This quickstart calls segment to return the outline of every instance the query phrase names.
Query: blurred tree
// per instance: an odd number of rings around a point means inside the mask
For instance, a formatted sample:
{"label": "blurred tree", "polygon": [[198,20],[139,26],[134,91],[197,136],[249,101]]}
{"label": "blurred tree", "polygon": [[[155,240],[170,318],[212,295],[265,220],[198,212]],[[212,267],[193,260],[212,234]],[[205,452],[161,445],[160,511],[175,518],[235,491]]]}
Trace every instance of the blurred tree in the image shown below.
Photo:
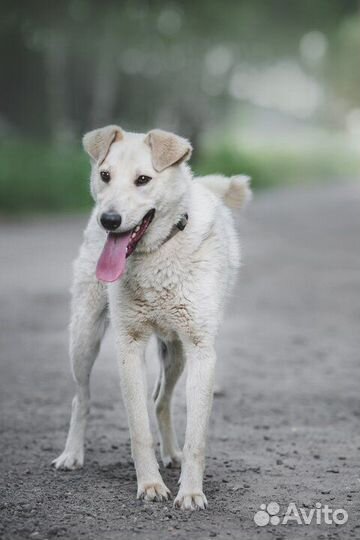
{"label": "blurred tree", "polygon": [[358,12],[343,19],[340,24],[334,40],[333,51],[330,60],[329,70],[331,74],[334,87],[339,95],[346,101],[345,107],[360,107],[360,66],[359,62],[360,54],[360,1]]}
{"label": "blurred tree", "polygon": [[357,104],[359,83],[355,52],[359,47],[358,0],[325,0],[294,2],[279,0],[229,0],[225,3],[214,0],[185,1],[135,0],[66,0],[56,3],[40,0],[25,3],[21,0],[3,0],[0,24],[0,45],[2,64],[2,77],[0,109],[0,133],[16,132],[48,138],[59,145],[69,142],[83,131],[108,122],[118,122],[131,129],[144,129],[157,125],[170,129],[175,129],[197,141],[200,133],[210,126],[218,125],[227,115],[232,114],[232,101],[228,89],[232,73],[244,65],[265,65],[277,58],[298,57],[299,43],[305,33],[315,29],[322,31],[330,40],[339,39],[337,67],[341,68],[342,80],[334,83],[339,93]]}

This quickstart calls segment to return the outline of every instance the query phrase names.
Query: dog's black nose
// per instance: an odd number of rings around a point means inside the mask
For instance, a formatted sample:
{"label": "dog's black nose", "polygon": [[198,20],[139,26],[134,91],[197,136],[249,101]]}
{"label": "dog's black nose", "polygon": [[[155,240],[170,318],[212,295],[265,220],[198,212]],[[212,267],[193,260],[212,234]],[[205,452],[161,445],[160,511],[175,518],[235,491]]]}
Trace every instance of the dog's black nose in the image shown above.
{"label": "dog's black nose", "polygon": [[121,224],[121,217],[118,213],[114,212],[105,212],[100,216],[100,221],[102,225],[105,229],[109,231],[113,231],[117,229]]}

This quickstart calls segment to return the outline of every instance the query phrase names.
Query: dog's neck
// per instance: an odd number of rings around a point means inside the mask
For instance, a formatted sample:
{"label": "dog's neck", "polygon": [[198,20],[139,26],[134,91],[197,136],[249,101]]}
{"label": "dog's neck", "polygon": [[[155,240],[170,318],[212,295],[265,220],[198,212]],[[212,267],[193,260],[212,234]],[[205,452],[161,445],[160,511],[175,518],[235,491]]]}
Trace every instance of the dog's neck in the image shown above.
{"label": "dog's neck", "polygon": [[161,245],[163,245],[173,238],[177,233],[184,230],[188,222],[189,217],[188,213],[184,213],[176,224],[174,224],[169,234],[162,243]]}
{"label": "dog's neck", "polygon": [[175,236],[187,226],[188,220],[188,210],[190,206],[191,188],[191,184],[178,200],[171,205],[173,206],[165,210],[161,209],[158,214],[156,211],[153,221],[136,250],[136,254],[141,254],[152,253],[156,251],[166,244]]}
{"label": "dog's neck", "polygon": [[168,242],[175,236],[180,232],[182,232],[186,227],[188,223],[189,217],[187,212],[183,212],[177,219],[177,221],[171,226],[169,233],[162,238],[160,238],[153,244],[144,248],[140,244],[138,248],[141,248],[136,250],[136,254],[143,254],[155,252]]}

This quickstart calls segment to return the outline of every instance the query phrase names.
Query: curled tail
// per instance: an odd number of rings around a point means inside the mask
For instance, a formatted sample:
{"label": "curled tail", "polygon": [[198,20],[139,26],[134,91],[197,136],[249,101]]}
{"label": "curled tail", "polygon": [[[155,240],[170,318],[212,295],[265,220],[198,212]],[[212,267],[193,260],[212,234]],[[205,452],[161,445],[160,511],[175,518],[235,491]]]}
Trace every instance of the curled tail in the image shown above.
{"label": "curled tail", "polygon": [[220,175],[209,175],[201,177],[196,177],[195,180],[203,185],[223,200],[226,205],[231,208],[242,208],[247,202],[251,200],[252,194],[250,187],[250,177],[243,175],[236,175],[231,177],[227,177]]}

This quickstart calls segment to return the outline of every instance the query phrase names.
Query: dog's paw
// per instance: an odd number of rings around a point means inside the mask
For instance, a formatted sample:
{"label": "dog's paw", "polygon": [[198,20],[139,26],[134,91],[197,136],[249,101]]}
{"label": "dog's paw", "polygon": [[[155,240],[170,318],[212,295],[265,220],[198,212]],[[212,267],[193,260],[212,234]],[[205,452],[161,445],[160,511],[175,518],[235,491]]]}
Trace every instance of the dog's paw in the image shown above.
{"label": "dog's paw", "polygon": [[162,453],[162,461],[164,465],[164,467],[169,468],[178,468],[181,466],[182,454],[179,450],[170,454],[167,454],[163,455]]}
{"label": "dog's paw", "polygon": [[168,499],[170,495],[170,491],[162,481],[158,482],[138,484],[137,498],[142,499],[146,501],[164,501]]}
{"label": "dog's paw", "polygon": [[205,510],[208,506],[207,500],[205,494],[201,491],[197,493],[185,493],[180,490],[174,502],[174,506],[182,510]]}
{"label": "dog's paw", "polygon": [[52,465],[57,469],[62,470],[74,470],[82,468],[84,461],[84,457],[83,453],[80,453],[64,451],[60,456],[52,461]]}

